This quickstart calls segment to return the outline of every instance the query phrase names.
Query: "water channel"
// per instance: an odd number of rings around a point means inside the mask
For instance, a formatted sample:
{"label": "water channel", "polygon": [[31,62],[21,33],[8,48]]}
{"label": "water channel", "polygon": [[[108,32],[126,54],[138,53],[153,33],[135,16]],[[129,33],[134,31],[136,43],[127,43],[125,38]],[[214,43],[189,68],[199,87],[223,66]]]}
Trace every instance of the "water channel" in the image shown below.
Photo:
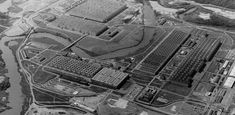
{"label": "water channel", "polygon": [[7,110],[2,113],[0,113],[0,115],[20,115],[21,110],[22,112],[22,108],[24,101],[24,94],[22,92],[22,86],[20,84],[21,80],[21,76],[22,77],[18,71],[18,66],[14,56],[11,49],[8,48],[10,47],[5,46],[4,43],[10,40],[14,39],[16,38],[3,37],[0,41],[0,48],[3,52],[2,56],[4,61],[5,61],[6,65],[6,69],[8,69],[8,73],[6,73],[6,77],[7,75],[10,79],[10,82],[11,86],[7,91],[9,94],[9,101],[8,106],[12,107],[12,109]]}

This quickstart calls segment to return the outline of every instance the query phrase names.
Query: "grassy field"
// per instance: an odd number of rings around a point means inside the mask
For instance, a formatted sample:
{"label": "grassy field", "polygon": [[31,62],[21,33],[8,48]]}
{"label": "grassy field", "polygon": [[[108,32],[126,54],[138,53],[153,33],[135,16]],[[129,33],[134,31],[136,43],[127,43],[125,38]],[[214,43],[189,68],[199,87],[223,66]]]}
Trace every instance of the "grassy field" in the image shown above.
{"label": "grassy field", "polygon": [[82,37],[82,34],[77,34],[66,31],[65,31],[58,29],[47,27],[40,27],[35,29],[35,33],[48,33],[62,38],[70,42],[71,43],[81,37]]}
{"label": "grassy field", "polygon": [[[155,97],[151,105],[154,106],[160,107],[163,106],[163,107],[178,101],[180,101],[184,99],[184,97],[183,97],[169,93],[161,91],[155,96]],[[168,100],[166,102],[162,102],[158,100],[158,98],[162,98]]]}
{"label": "grassy field", "polygon": [[166,36],[168,32],[160,28],[146,27],[125,26],[123,29],[126,30],[126,36],[124,33],[120,33],[122,34],[115,37],[110,41],[105,41],[98,38],[90,37],[88,37],[84,38],[77,43],[76,46],[92,57],[99,59],[123,58],[124,57],[134,56],[136,58],[137,62],[139,61],[152,49]]}
{"label": "grassy field", "polygon": [[[124,49],[130,48],[135,46],[141,43],[142,38],[143,34],[143,28],[139,28],[134,26],[128,26],[124,27],[124,34],[120,33],[122,34],[121,36],[117,35],[118,36],[114,38],[110,41],[105,41],[98,38],[90,37],[89,36],[84,38],[77,43],[76,45],[81,48],[93,53],[97,54],[98,55],[102,55],[118,51]],[[134,31],[131,31],[132,30]]]}
{"label": "grassy field", "polygon": [[128,102],[127,106],[124,108],[123,109],[118,107],[111,107],[109,104],[111,103],[107,100],[112,99],[117,100],[120,98],[118,97],[113,95],[109,95],[105,101],[106,102],[101,103],[97,110],[99,115],[141,115],[143,111],[147,112],[148,114],[149,115],[167,115],[157,111],[153,111],[142,106],[140,106],[132,102]]}
{"label": "grassy field", "polygon": [[[125,57],[132,56],[136,55],[140,53],[143,53],[143,49],[142,51],[141,49],[148,47],[150,43],[151,43],[154,38],[155,28],[148,27],[144,27],[138,31],[132,36],[131,35],[132,40],[134,40],[136,43],[131,46],[128,42],[131,40],[129,39],[131,38],[125,38],[128,39],[130,40],[124,40],[121,42],[124,42],[127,46],[127,47],[117,50],[114,51],[109,53],[109,54],[102,55],[96,58],[103,59],[105,59],[119,57]],[[136,39],[133,39],[134,37]]]}
{"label": "grassy field", "polygon": [[35,96],[35,100],[40,102],[41,101],[46,102],[44,101],[49,102],[53,102],[54,98],[53,97],[48,95],[49,94],[43,93],[43,92],[36,89],[33,89],[33,93]]}
{"label": "grassy field", "polygon": [[[50,92],[37,89],[36,90],[34,87],[33,92],[37,101],[42,101],[39,103],[44,103],[50,105],[51,105],[55,104],[55,100],[56,102],[65,103],[66,105],[66,102],[67,104],[70,98],[68,97],[67,97],[53,93]],[[57,103],[56,105],[58,105]]]}
{"label": "grassy field", "polygon": [[37,42],[50,45],[51,45],[55,46],[50,49],[56,50],[60,50],[64,48],[68,45],[70,44],[70,42],[61,37],[57,36],[47,33],[34,33],[36,34],[32,34],[30,38],[31,41],[33,42]]}
{"label": "grassy field", "polygon": [[222,65],[223,64],[216,61],[212,61],[212,62],[209,67],[207,71],[211,72],[212,73],[217,73]]}
{"label": "grassy field", "polygon": [[212,84],[208,83],[202,83],[204,82],[200,83],[199,83],[194,90],[191,96],[192,98],[206,102],[212,101],[210,99],[211,97],[210,96],[206,96],[207,91],[208,92],[213,92],[211,91],[215,90],[215,88],[216,86]]}
{"label": "grassy field", "polygon": [[42,70],[42,68],[39,68],[38,70],[33,77],[32,77],[34,82],[37,83],[43,84],[43,83],[47,82],[47,81],[52,79],[56,77],[56,75],[54,74],[52,74]]}
{"label": "grassy field", "polygon": [[192,89],[187,87],[181,86],[175,84],[169,83],[165,84],[166,85],[162,88],[164,89],[175,93],[185,96],[187,96],[189,94]]}

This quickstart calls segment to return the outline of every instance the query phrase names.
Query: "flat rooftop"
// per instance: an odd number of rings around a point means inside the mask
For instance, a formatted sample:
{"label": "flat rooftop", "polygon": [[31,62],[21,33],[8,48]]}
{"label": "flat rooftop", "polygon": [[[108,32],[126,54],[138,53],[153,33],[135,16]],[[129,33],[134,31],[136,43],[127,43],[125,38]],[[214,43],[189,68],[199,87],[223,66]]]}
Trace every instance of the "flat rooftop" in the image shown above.
{"label": "flat rooftop", "polygon": [[122,3],[115,0],[87,0],[86,2],[81,4],[74,8],[69,11],[68,14],[79,17],[97,21],[102,22],[108,22],[106,21],[110,20],[117,15],[127,8],[126,5],[122,4]]}
{"label": "flat rooftop", "polygon": [[58,27],[62,29],[68,29],[66,30],[76,31],[84,34],[95,35],[95,36],[100,34],[104,32],[104,31],[108,29],[108,27],[102,23],[97,22],[89,20],[87,20],[71,16],[67,16],[63,15],[64,16],[61,16],[51,23],[53,25]]}

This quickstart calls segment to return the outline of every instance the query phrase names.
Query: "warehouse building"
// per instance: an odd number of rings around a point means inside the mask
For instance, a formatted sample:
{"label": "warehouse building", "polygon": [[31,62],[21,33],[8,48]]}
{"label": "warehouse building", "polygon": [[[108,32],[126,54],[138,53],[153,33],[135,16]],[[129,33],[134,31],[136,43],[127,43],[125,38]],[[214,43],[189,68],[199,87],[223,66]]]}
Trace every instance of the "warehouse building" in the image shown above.
{"label": "warehouse building", "polygon": [[228,77],[225,82],[224,85],[224,87],[228,88],[232,88],[234,84],[235,80],[235,78],[233,77]]}
{"label": "warehouse building", "polygon": [[115,0],[87,0],[87,1],[72,9],[67,13],[71,15],[71,16],[75,16],[77,17],[84,18],[95,21],[105,23],[110,20],[114,17],[118,15],[118,14],[122,12],[126,9],[127,9],[127,6],[123,4],[122,3]]}
{"label": "warehouse building", "polygon": [[81,33],[83,34],[94,35],[92,36],[97,36],[101,34],[109,28],[105,25],[105,24],[89,20],[84,20],[84,19],[71,16],[68,16],[64,15],[62,16],[61,16],[54,21],[50,23],[50,24],[59,28],[68,30]]}
{"label": "warehouse building", "polygon": [[120,87],[125,81],[128,77],[128,74],[120,71],[108,68],[104,68],[98,72],[91,80],[94,84],[96,84],[112,88],[117,89],[115,88],[120,88]]}
{"label": "warehouse building", "polygon": [[72,73],[77,75],[80,76],[84,76],[88,78],[92,78],[101,68],[101,65],[97,63],[89,63],[81,60],[77,60],[69,57],[61,56],[56,56],[54,59],[47,64],[48,67],[53,68],[60,70],[62,70],[68,73]]}

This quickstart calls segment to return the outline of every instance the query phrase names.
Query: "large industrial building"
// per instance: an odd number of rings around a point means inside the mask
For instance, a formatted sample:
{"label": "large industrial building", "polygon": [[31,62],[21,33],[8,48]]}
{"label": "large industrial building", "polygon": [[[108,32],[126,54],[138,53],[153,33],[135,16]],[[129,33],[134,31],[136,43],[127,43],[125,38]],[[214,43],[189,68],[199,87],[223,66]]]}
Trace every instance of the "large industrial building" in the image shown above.
{"label": "large industrial building", "polygon": [[181,44],[182,44],[187,40],[190,35],[189,34],[182,31],[176,29],[172,32],[160,46],[154,50],[151,54],[147,56],[147,58],[143,60],[143,62],[136,68],[139,70],[143,72],[150,73],[148,74],[153,74],[153,75],[164,66],[164,65],[174,54],[177,51]]}
{"label": "large industrial building", "polygon": [[128,77],[128,74],[117,70],[115,70],[108,68],[104,68],[96,74],[92,79],[92,81],[95,85],[96,84],[109,87],[112,88],[119,88],[124,82]]}
{"label": "large industrial building", "polygon": [[218,50],[221,45],[221,41],[215,38],[209,38],[207,39],[200,39],[200,44],[198,44],[196,48],[190,53],[184,61],[184,62],[180,64],[178,68],[174,72],[171,78],[171,81],[180,85],[190,86],[192,81],[193,76],[198,72],[200,72],[206,63],[207,62],[211,60],[213,56]]}
{"label": "large industrial building", "polygon": [[82,18],[86,18],[87,19],[104,23],[110,20],[117,15],[123,11],[127,8],[126,5],[123,4],[115,0],[87,0],[87,1],[79,5],[79,6],[72,9],[68,12],[70,15]]}
{"label": "large industrial building", "polygon": [[84,76],[88,78],[92,78],[101,68],[101,65],[96,63],[89,63],[84,61],[73,59],[69,57],[62,56],[58,56],[56,57],[51,61],[47,64],[47,66],[53,68],[65,71],[70,73],[74,73],[75,74]]}
{"label": "large industrial building", "polygon": [[107,87],[115,89],[120,87],[125,81],[128,77],[129,74],[123,72],[118,70],[116,70],[109,68],[102,68],[100,64],[96,63],[91,63],[80,60],[74,59],[69,57],[61,56],[57,56],[49,62],[44,69],[45,70],[57,73],[63,73],[64,75],[65,76],[60,76],[64,79],[65,79],[76,82],[81,82],[85,80],[85,81],[90,83]]}
{"label": "large industrial building", "polygon": [[56,4],[54,8],[55,9],[60,12],[65,13],[72,9],[72,8],[76,7],[81,4],[87,1],[88,0],[62,0]]}
{"label": "large industrial building", "polygon": [[108,28],[105,24],[89,20],[84,20],[84,19],[71,16],[66,16],[64,15],[58,18],[54,21],[51,23],[50,24],[57,27],[62,29],[66,29],[72,31],[80,32],[81,33],[95,36],[99,35],[108,29]]}

